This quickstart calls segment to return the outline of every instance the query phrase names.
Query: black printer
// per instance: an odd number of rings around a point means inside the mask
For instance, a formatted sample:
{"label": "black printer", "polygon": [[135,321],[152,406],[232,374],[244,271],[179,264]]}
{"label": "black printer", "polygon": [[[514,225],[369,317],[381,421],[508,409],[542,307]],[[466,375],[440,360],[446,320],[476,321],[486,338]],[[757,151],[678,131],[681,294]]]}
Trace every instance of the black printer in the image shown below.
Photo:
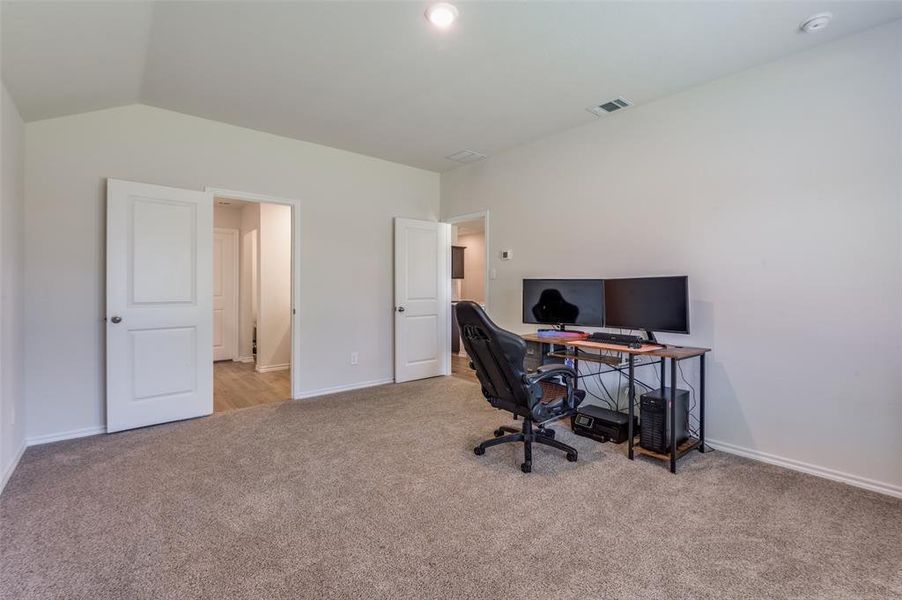
{"label": "black printer", "polygon": [[[601,442],[611,441],[615,443],[625,442],[628,438],[628,415],[623,413],[592,405],[582,405],[571,418],[571,427],[574,433]],[[633,434],[639,434],[638,418],[634,417]]]}

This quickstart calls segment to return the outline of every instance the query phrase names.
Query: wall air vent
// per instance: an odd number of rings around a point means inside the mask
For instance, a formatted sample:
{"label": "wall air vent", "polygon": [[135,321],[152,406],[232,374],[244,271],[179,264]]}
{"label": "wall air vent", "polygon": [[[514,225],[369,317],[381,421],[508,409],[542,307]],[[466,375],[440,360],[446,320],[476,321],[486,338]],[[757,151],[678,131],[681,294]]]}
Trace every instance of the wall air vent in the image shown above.
{"label": "wall air vent", "polygon": [[466,164],[479,161],[488,157],[483,154],[469,150],[463,150],[447,156],[445,158],[459,163]]}
{"label": "wall air vent", "polygon": [[601,116],[632,106],[632,102],[622,97],[619,97],[603,103],[599,105],[593,106],[586,109],[589,112],[597,116]]}

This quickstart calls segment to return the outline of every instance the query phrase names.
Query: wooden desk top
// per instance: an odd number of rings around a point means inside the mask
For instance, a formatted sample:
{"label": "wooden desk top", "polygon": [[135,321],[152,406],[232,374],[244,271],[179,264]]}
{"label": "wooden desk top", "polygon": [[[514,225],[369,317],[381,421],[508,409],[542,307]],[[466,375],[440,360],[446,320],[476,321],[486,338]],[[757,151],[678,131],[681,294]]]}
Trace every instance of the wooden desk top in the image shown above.
{"label": "wooden desk top", "polygon": [[527,341],[554,344],[559,345],[568,344],[574,341],[583,341],[578,338],[556,337],[558,336],[550,337],[540,336],[535,333],[529,333],[527,334],[518,334],[523,339]]}
{"label": "wooden desk top", "polygon": [[614,344],[608,344],[588,341],[584,339],[563,337],[546,337],[531,333],[520,335],[524,340],[528,341],[565,346],[584,349],[588,348],[613,351],[623,353],[676,359],[681,360],[700,356],[712,350],[708,348],[700,348],[671,345],[659,345],[643,344],[641,348],[636,349]]}

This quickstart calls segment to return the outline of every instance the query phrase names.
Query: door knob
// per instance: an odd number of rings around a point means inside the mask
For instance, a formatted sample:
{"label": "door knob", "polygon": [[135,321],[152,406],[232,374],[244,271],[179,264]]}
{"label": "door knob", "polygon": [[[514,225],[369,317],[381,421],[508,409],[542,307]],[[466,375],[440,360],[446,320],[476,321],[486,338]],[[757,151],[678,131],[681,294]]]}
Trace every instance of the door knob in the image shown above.
{"label": "door knob", "polygon": [[122,320],[123,319],[119,316],[114,316],[110,319],[113,324],[117,324],[121,322]]}
{"label": "door knob", "polygon": [[398,312],[404,312],[405,310],[406,309],[402,306],[397,308]]}

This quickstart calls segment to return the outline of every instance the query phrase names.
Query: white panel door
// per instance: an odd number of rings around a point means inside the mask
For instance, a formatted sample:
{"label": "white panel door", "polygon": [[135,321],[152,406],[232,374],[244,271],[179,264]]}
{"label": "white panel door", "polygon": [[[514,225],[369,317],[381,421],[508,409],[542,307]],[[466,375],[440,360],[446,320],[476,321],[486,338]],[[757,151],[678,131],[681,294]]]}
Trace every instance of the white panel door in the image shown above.
{"label": "white panel door", "polygon": [[107,431],[111,432],[211,414],[213,410],[212,377],[212,194],[201,192],[109,179],[107,185],[107,280],[106,333]]}
{"label": "white panel door", "polygon": [[233,229],[214,229],[213,238],[213,357],[213,361],[233,360],[237,358],[238,314],[238,231]]}
{"label": "white panel door", "polygon": [[450,224],[395,218],[395,382],[401,382],[450,374],[450,302],[451,292]]}

